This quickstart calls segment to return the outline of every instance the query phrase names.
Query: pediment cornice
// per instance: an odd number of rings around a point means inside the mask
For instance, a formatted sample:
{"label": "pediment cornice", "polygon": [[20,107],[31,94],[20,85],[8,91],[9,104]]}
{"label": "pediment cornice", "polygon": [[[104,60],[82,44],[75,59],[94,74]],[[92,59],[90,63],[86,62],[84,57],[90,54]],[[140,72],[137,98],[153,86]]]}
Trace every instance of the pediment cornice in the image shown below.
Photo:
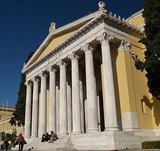
{"label": "pediment cornice", "polygon": [[[96,27],[103,22],[121,30],[122,30],[132,35],[133,33],[136,35],[141,37],[144,34],[142,30],[141,29],[130,24],[123,19],[119,18],[121,17],[115,17],[117,16],[110,14],[112,13],[106,13],[106,10],[100,10],[99,12],[95,14],[95,18],[92,19],[78,30],[78,31],[63,42],[60,44],[45,56],[41,59],[29,66],[24,66],[24,67],[22,71],[23,73],[27,73],[33,70],[39,66],[52,57],[56,56],[58,54],[64,49],[76,41],[84,35],[86,34],[94,28]],[[45,44],[47,43],[48,45],[49,41],[51,36],[52,37],[54,33],[51,33],[49,36],[48,41],[45,42]],[[62,31],[62,29],[58,30],[61,31]],[[74,24],[76,23],[71,23]],[[67,27],[62,27],[65,28]],[[56,30],[55,32],[57,32]]]}

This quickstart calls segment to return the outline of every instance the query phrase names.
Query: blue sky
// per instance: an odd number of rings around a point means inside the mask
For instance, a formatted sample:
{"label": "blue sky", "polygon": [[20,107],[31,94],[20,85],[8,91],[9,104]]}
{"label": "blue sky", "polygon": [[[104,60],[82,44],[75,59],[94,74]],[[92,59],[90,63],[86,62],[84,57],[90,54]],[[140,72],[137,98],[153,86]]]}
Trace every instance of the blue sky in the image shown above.
{"label": "blue sky", "polygon": [[[48,30],[51,22],[56,22],[56,28],[60,27],[64,25],[88,14],[98,10],[98,0],[5,0],[1,0],[0,5],[0,55],[1,53],[0,62],[0,70],[1,68],[0,77],[0,106],[6,105],[14,107],[16,103],[18,96],[18,91],[21,78],[21,71],[24,63],[30,51],[35,51],[38,45],[40,45],[45,38],[48,34]],[[106,4],[106,9],[122,17],[127,18],[134,13],[142,9],[144,5],[144,0],[103,0]]]}

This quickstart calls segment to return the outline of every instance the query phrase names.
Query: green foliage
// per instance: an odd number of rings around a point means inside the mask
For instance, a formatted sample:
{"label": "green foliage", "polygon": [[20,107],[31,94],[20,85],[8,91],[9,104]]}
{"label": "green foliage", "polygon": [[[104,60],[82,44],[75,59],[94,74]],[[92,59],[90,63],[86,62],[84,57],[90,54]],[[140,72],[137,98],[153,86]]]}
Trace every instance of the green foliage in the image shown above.
{"label": "green foliage", "polygon": [[160,141],[151,141],[149,142],[142,142],[142,149],[160,149]]}
{"label": "green foliage", "polygon": [[1,140],[4,141],[6,137],[5,134],[5,132],[2,132],[1,135]]}
{"label": "green foliage", "polygon": [[16,138],[16,133],[14,132],[10,134],[11,133],[7,133],[3,132],[2,131],[1,136],[2,141],[7,140],[7,141],[11,141],[13,143]]}
{"label": "green foliage", "polygon": [[134,56],[135,64],[136,68],[141,71],[146,70],[147,73],[146,76],[148,80],[148,87],[151,94],[155,97],[160,100],[160,86],[159,88],[160,82],[160,17],[159,19],[160,13],[160,1],[158,0],[145,0],[144,10],[143,12],[143,16],[145,19],[145,37],[144,37],[139,41],[142,43],[146,46],[146,50],[144,54],[145,56],[145,57],[144,61],[139,60],[137,56]]}
{"label": "green foliage", "polygon": [[[22,74],[21,76],[21,80],[19,88],[18,97],[18,99],[16,105],[15,112],[13,114],[13,118],[11,118],[10,122],[13,126],[13,124],[20,126],[25,124],[25,113],[26,97],[26,88],[25,84],[26,78],[25,74]],[[26,64],[31,57],[32,57],[33,53],[32,51],[28,56],[27,61],[26,59]],[[18,123],[15,122],[17,121]]]}

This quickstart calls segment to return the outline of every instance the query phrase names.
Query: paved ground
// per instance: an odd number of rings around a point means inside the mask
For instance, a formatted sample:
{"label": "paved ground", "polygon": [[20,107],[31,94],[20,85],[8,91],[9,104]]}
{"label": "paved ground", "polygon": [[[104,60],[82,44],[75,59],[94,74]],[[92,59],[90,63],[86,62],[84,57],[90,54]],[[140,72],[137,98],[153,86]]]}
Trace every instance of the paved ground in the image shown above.
{"label": "paved ground", "polygon": [[[160,151],[160,149],[124,149],[122,150],[104,150],[107,151]],[[87,151],[92,151],[90,150],[84,150]],[[27,150],[22,150],[25,151],[29,151]],[[61,150],[64,151],[68,151],[66,150]],[[95,150],[93,151],[97,151],[99,150]],[[34,150],[35,149],[31,150],[34,151]],[[60,151],[59,149],[58,151]],[[49,150],[48,149],[48,151],[49,151]],[[77,149],[77,151],[78,151],[78,150]]]}

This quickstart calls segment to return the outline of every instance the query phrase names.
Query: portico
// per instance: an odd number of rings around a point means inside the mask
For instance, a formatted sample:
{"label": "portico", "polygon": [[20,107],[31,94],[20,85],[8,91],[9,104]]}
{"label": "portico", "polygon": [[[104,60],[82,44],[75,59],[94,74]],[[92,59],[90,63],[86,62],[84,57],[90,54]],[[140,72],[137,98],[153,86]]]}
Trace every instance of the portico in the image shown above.
{"label": "portico", "polygon": [[[92,47],[92,42],[84,45],[80,45],[78,50],[71,51],[69,55],[65,58],[58,60],[58,57],[56,63],[49,66],[33,77],[27,81],[27,102],[28,106],[26,110],[26,116],[32,117],[32,120],[28,120],[28,128],[25,129],[25,133],[28,134],[28,137],[34,137],[39,136],[40,138],[42,134],[49,130],[53,130],[60,134],[68,134],[68,118],[72,119],[71,124],[72,134],[79,134],[83,131],[88,132],[86,133],[98,131],[98,113],[97,86],[97,81],[100,80],[102,83],[101,77],[103,77],[104,83],[104,89],[101,82],[100,86],[101,85],[98,89],[101,90],[104,95],[107,99],[103,99],[107,105],[106,107],[107,115],[103,115],[105,118],[105,130],[119,130],[117,122],[116,104],[115,97],[113,78],[112,64],[111,59],[110,40],[104,37],[110,36],[103,32],[102,35],[96,35]],[[70,72],[71,83],[70,88],[71,88],[72,112],[71,117],[67,117],[67,94],[67,76],[66,72]],[[86,112],[82,114],[86,115],[81,119],[81,112],[85,110],[81,109],[80,102],[80,94],[82,93],[80,89],[80,74],[84,75],[83,76],[83,89],[86,89],[86,92],[83,92],[83,100],[84,107]],[[56,100],[56,76],[59,82],[59,100]],[[96,79],[98,75],[95,72],[95,67],[104,74],[98,79]],[[56,114],[59,114],[59,124],[60,122],[59,128],[56,128]],[[47,88],[48,90],[49,116],[46,115],[47,109]],[[81,120],[85,121],[85,130],[81,130]],[[100,68],[100,62],[102,56],[103,72]],[[59,104],[59,113],[56,113],[56,104]],[[86,69],[81,74],[79,69],[82,67]],[[97,47],[99,44],[100,48],[92,48],[95,46]],[[94,61],[99,62],[97,66]],[[39,121],[39,129],[37,124]],[[39,109],[39,114],[36,113]],[[94,51],[97,53],[94,55]],[[102,44],[100,45],[99,40]],[[48,121],[48,124],[45,122]],[[27,113],[28,107],[29,109]],[[95,40],[98,39],[98,41]]]}

